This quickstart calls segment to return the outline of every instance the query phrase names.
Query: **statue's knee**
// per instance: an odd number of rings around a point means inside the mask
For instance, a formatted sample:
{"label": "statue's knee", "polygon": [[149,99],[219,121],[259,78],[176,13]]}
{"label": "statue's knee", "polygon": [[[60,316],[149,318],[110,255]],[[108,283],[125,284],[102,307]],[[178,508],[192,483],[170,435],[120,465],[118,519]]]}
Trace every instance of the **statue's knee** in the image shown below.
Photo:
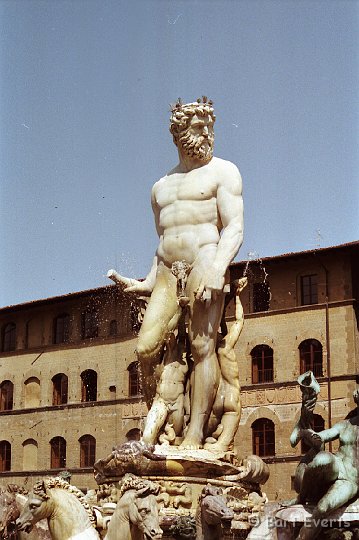
{"label": "statue's knee", "polygon": [[145,360],[152,358],[156,354],[158,347],[158,343],[154,340],[148,334],[142,335],[144,336],[139,337],[136,349],[137,354],[140,361]]}
{"label": "statue's knee", "polygon": [[322,478],[329,482],[333,481],[338,478],[339,471],[339,467],[336,459],[334,455],[329,452],[323,451],[318,453],[313,461],[309,466],[315,473],[317,479]]}
{"label": "statue's knee", "polygon": [[332,464],[335,460],[334,455],[329,452],[325,451],[321,451],[316,455],[315,460],[316,463],[321,466],[326,467]]}
{"label": "statue's knee", "polygon": [[161,351],[165,341],[166,337],[166,329],[160,324],[154,322],[151,327],[148,324],[145,331],[143,325],[139,333],[138,338],[136,350],[139,360],[144,360],[151,359],[157,356]]}
{"label": "statue's knee", "polygon": [[201,358],[207,356],[213,352],[214,350],[213,344],[210,342],[212,341],[207,338],[209,337],[201,336],[197,335],[193,340],[192,338],[191,345],[192,353],[194,356],[201,357]]}

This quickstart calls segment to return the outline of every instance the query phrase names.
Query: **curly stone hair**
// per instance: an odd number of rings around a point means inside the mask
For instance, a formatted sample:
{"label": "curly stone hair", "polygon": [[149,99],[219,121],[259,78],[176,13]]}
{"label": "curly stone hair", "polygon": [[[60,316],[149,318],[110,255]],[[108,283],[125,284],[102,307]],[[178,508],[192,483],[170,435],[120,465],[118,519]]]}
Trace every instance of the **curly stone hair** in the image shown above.
{"label": "curly stone hair", "polygon": [[177,146],[181,134],[187,130],[191,120],[194,115],[205,117],[210,115],[215,123],[216,117],[214,113],[213,104],[212,100],[208,100],[206,96],[203,96],[201,101],[200,97],[195,103],[183,104],[181,98],[179,98],[175,105],[174,104],[171,108],[170,128],[169,129],[173,137],[174,144]]}
{"label": "curly stone hair", "polygon": [[131,473],[127,473],[123,478],[120,485],[120,489],[119,500],[125,492],[129,490],[134,489],[137,491],[141,492],[145,495],[150,494],[158,494],[159,490],[159,485],[155,483],[148,480],[142,479],[136,476]]}

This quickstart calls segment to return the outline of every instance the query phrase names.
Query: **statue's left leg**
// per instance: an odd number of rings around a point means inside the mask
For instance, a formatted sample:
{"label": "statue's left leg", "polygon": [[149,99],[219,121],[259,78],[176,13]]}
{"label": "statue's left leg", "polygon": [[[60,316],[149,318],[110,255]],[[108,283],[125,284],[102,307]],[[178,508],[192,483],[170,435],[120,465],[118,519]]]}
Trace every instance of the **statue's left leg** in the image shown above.
{"label": "statue's left leg", "polygon": [[302,503],[304,504],[309,501],[315,502],[321,499],[325,493],[327,493],[330,486],[332,484],[338,479],[339,473],[339,464],[337,458],[332,453],[325,451],[319,451],[305,469],[302,479],[300,490],[298,497],[298,503]]}
{"label": "statue's left leg", "polygon": [[222,452],[226,452],[233,449],[234,439],[236,433],[238,429],[240,419],[240,415],[236,412],[224,412],[221,421],[222,430],[218,438],[217,442],[210,443],[206,443],[203,448],[213,451]]}
{"label": "statue's left leg", "polygon": [[329,520],[328,515],[330,512],[344,505],[357,494],[358,488],[354,482],[339,479],[334,482],[325,495],[321,498],[313,512],[311,520],[301,528],[298,538],[300,540],[311,540],[317,538],[323,527],[327,527],[329,524],[327,520]]}
{"label": "statue's left leg", "polygon": [[207,306],[205,302],[195,299],[195,295],[203,270],[199,268],[193,270],[189,276],[187,284],[188,297],[190,298],[190,311],[189,334],[191,345],[191,350],[194,362],[194,370],[192,374],[192,382],[190,404],[190,420],[186,436],[180,447],[190,449],[196,449],[202,447],[204,435],[204,427],[210,415],[220,378],[220,370],[216,350],[216,341],[224,304],[224,293],[219,293],[216,298]]}

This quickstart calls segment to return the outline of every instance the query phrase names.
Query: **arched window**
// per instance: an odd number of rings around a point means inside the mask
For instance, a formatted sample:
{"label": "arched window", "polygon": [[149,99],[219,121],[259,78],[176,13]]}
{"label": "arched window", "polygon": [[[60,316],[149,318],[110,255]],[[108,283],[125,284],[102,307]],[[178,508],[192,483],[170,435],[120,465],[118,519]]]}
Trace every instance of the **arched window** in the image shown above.
{"label": "arched window", "polygon": [[61,373],[56,375],[52,378],[53,386],[53,405],[57,405],[66,404],[68,400],[68,378],[65,374]]}
{"label": "arched window", "polygon": [[252,383],[254,384],[258,383],[271,382],[273,381],[273,352],[272,348],[267,345],[258,345],[252,349],[251,353],[252,361]]}
{"label": "arched window", "polygon": [[0,472],[10,471],[11,469],[11,444],[7,441],[4,440],[0,442]]}
{"label": "arched window", "polygon": [[300,373],[304,373],[309,370],[313,371],[314,376],[318,377],[323,376],[323,363],[322,346],[320,342],[314,339],[308,339],[299,344],[300,364]]}
{"label": "arched window", "polygon": [[115,319],[110,321],[109,331],[109,335],[112,336],[116,336],[118,332],[118,328],[117,319],[116,321]]}
{"label": "arched window", "polygon": [[131,397],[141,395],[140,377],[139,374],[139,364],[137,361],[132,363],[128,366],[129,378],[129,396]]}
{"label": "arched window", "polygon": [[273,456],[275,455],[275,428],[274,423],[270,420],[265,418],[261,418],[252,423],[252,434],[253,450],[253,454],[260,456],[260,457]]}
{"label": "arched window", "polygon": [[0,411],[5,411],[14,409],[13,408],[13,391],[14,387],[12,382],[8,380],[1,382],[0,389]]}
{"label": "arched window", "polygon": [[141,432],[139,428],[133,428],[126,433],[126,440],[128,441],[132,441],[132,440],[136,441],[140,441],[141,437]]}
{"label": "arched window", "polygon": [[69,341],[70,319],[69,314],[65,313],[58,316],[54,319],[53,342],[55,344],[67,343]]}
{"label": "arched window", "polygon": [[93,309],[94,310],[89,310],[85,311],[82,315],[82,338],[85,339],[94,338],[98,337],[98,331],[99,323],[98,314],[97,310]]}
{"label": "arched window", "polygon": [[66,466],[66,442],[64,438],[60,437],[55,437],[50,441],[51,451],[51,462],[50,469],[65,468]]}
{"label": "arched window", "polygon": [[29,439],[23,442],[23,471],[30,471],[37,470],[38,466],[38,460],[37,462],[38,452],[38,446],[37,442],[33,439]]}
{"label": "arched window", "polygon": [[40,380],[36,377],[31,377],[24,382],[25,387],[25,408],[37,408],[40,404]]}
{"label": "arched window", "polygon": [[[317,414],[313,414],[313,420],[311,428],[316,432],[319,432],[325,429],[325,422],[322,416]],[[301,453],[304,454],[311,448],[304,440],[301,440]]]}
{"label": "arched window", "polygon": [[80,447],[80,467],[92,467],[95,461],[96,447],[96,440],[93,436],[89,435],[84,435],[79,439]]}
{"label": "arched window", "polygon": [[25,335],[25,348],[28,349],[39,347],[43,344],[43,340],[42,323],[41,317],[37,317],[35,316],[26,322]]}
{"label": "arched window", "polygon": [[3,329],[2,351],[7,352],[14,351],[16,347],[16,324],[12,322],[7,324],[6,324]]}
{"label": "arched window", "polygon": [[97,401],[97,375],[96,371],[89,369],[81,373],[81,401],[84,402]]}

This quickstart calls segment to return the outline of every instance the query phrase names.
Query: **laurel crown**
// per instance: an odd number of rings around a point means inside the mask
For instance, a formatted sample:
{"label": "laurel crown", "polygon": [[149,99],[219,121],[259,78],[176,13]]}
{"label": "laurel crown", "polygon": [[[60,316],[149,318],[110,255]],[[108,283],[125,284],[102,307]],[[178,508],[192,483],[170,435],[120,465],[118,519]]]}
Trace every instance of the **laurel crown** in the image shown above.
{"label": "laurel crown", "polygon": [[[174,112],[181,110],[182,109],[184,105],[185,106],[190,104],[184,104],[181,98],[179,97],[174,105],[171,105],[171,111]],[[203,97],[196,100],[198,104],[208,105],[208,106],[212,107],[213,105],[213,101],[207,98],[207,96],[201,96]]]}

